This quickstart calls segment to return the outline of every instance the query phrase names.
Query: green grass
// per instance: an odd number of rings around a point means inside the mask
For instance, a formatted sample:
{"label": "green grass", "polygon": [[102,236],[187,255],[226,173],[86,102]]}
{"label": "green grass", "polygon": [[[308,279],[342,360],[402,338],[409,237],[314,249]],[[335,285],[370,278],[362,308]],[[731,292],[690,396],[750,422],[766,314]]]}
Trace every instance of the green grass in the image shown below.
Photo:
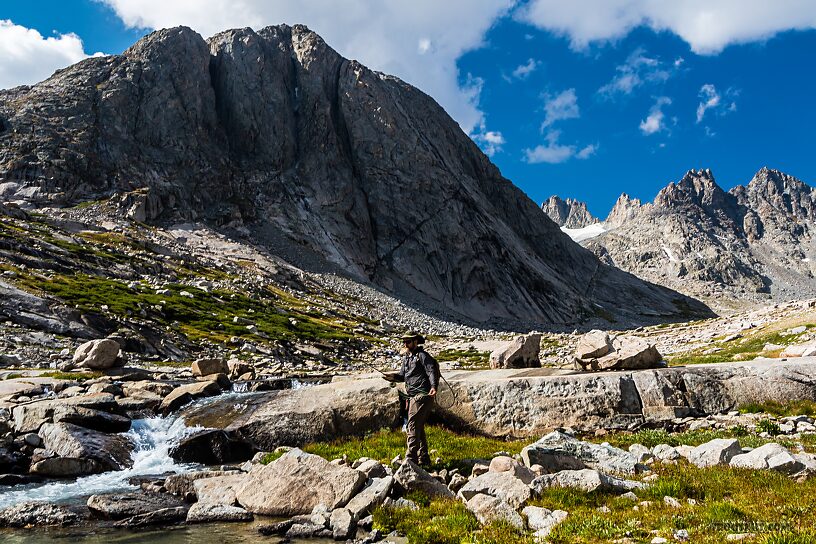
{"label": "green grass", "polygon": [[[554,543],[597,543],[628,537],[637,542],[648,542],[656,535],[672,540],[673,530],[687,529],[693,542],[711,543],[723,542],[728,533],[755,532],[760,542],[809,542],[816,529],[816,479],[799,483],[783,475],[770,471],[755,471],[716,467],[699,469],[684,462],[677,465],[656,465],[658,478],[649,488],[635,492],[639,499],[652,501],[651,507],[633,510],[634,503],[610,494],[560,490],[547,490],[542,497],[533,501],[537,505],[552,509],[560,508],[569,512],[568,518],[552,532],[549,540]],[[681,500],[682,506],[676,509],[662,504],[664,494]],[[597,508],[603,505],[611,510],[607,513],[599,513]],[[686,499],[695,499],[697,505],[688,504]]]}
{"label": "green grass", "polygon": [[[714,439],[723,438],[737,438],[742,446],[755,448],[771,441],[776,442],[787,448],[793,448],[798,441],[782,437],[775,437],[770,440],[751,433],[743,427],[737,426],[730,429],[715,430],[705,429],[675,433],[670,433],[662,429],[646,429],[631,433],[619,433],[602,437],[589,436],[584,439],[596,442],[608,442],[613,446],[626,449],[633,444],[640,444],[650,448],[660,444],[667,444],[673,446],[685,445],[696,446]],[[808,448],[807,434],[801,441]]]}
{"label": "green grass", "polygon": [[102,372],[73,372],[51,371],[38,373],[36,377],[45,377],[60,380],[72,380],[79,381],[98,378],[104,375]]}
{"label": "green grass", "polygon": [[[430,450],[435,450],[442,462],[434,468],[458,468],[463,469],[472,465],[472,460],[490,459],[498,452],[505,452],[514,455],[532,441],[505,441],[483,437],[458,434],[438,426],[427,426],[426,431]],[[365,456],[388,464],[396,455],[404,455],[406,448],[406,436],[401,430],[390,430],[384,429],[361,438],[348,438],[331,442],[312,443],[304,446],[302,450],[330,459],[340,458],[345,454],[351,461]],[[266,463],[271,462],[276,454],[270,454],[262,461]]]}
{"label": "green grass", "polygon": [[[772,332],[770,333],[760,333],[727,342],[721,341],[714,346],[710,345],[683,353],[667,356],[670,365],[674,366],[696,364],[716,363],[734,361],[751,360],[762,354],[769,355],[779,355],[774,352],[764,352],[765,344],[775,344],[785,346],[792,344],[804,333],[796,334],[787,334],[783,332]],[[704,353],[713,347],[721,348],[713,353]],[[808,331],[816,326],[814,324],[806,324]]]}
{"label": "green grass", "polygon": [[[109,313],[120,318],[148,317],[163,325],[178,324],[178,329],[193,341],[205,339],[222,342],[233,336],[253,338],[260,341],[260,337],[248,331],[245,325],[233,323],[233,317],[238,316],[252,321],[260,332],[272,339],[348,340],[360,336],[349,332],[357,322],[346,318],[327,318],[316,312],[310,312],[290,307],[297,303],[295,299],[270,290],[263,291],[260,296],[249,296],[243,293],[215,290],[209,293],[197,288],[180,284],[167,284],[167,293],[159,294],[142,287],[131,289],[124,282],[113,279],[81,274],[73,276],[55,275],[49,279],[31,274],[20,275],[17,281],[30,290],[46,292],[85,312]],[[193,298],[181,296],[182,290],[192,294]],[[103,305],[109,309],[102,310]]]}
{"label": "green grass", "polygon": [[766,413],[778,417],[801,415],[816,416],[816,402],[809,400],[797,400],[795,401],[789,401],[782,403],[775,401],[768,401],[760,403],[746,403],[738,407],[739,411],[744,414],[751,413]]}
{"label": "green grass", "polygon": [[472,346],[465,350],[450,349],[442,350],[435,358],[440,362],[456,361],[466,366],[471,366],[476,367],[488,365],[490,352],[486,351],[478,351]]}

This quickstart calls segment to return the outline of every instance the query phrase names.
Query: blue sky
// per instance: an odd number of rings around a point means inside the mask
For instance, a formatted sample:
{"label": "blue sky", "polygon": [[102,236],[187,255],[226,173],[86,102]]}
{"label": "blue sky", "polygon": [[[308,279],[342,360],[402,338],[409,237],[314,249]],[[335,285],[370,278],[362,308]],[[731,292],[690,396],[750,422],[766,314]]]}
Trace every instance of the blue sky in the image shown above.
{"label": "blue sky", "polygon": [[286,2],[282,0],[107,0],[37,1],[6,0],[0,4],[0,87],[36,82],[57,69],[95,53],[118,54],[153,28],[186,24],[207,36],[229,27],[305,22],[345,55],[380,70],[396,74],[433,95],[492,158],[505,175],[539,203],[553,193],[586,201],[594,214],[604,217],[622,191],[647,201],[690,168],[710,168],[725,189],[747,181],[763,166],[778,168],[809,183],[816,183],[813,130],[816,125],[816,2],[742,0],[687,0],[668,4],[645,0],[577,0],[567,5],[556,0],[465,0],[405,2],[368,0]]}

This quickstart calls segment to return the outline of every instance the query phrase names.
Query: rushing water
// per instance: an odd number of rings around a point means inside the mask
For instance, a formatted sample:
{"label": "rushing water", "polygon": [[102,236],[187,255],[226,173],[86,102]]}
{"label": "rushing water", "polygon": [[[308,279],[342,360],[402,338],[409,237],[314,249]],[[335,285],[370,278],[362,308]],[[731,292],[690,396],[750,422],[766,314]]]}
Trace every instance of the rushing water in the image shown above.
{"label": "rushing water", "polygon": [[170,416],[166,418],[156,417],[134,420],[130,429],[125,435],[135,444],[131,457],[133,463],[130,468],[77,478],[76,480],[17,486],[7,491],[0,491],[0,509],[22,502],[33,501],[40,501],[56,503],[94,494],[136,489],[138,487],[128,483],[128,479],[137,476],[152,475],[189,470],[191,466],[176,463],[169,455],[169,450],[186,436],[201,429],[200,427],[187,427],[182,418]]}

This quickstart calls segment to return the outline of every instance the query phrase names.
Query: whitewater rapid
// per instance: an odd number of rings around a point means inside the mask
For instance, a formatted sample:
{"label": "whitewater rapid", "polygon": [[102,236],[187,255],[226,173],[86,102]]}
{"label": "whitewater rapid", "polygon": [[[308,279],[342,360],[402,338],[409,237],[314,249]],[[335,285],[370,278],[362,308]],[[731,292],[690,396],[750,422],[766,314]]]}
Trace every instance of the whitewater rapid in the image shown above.
{"label": "whitewater rapid", "polygon": [[129,479],[136,476],[159,475],[170,472],[179,473],[193,469],[194,465],[176,463],[169,455],[170,449],[177,444],[185,437],[204,428],[201,427],[187,427],[181,417],[169,416],[133,420],[130,430],[123,434],[131,440],[134,446],[131,456],[133,463],[130,468],[81,477],[71,481],[16,486],[12,489],[0,492],[0,509],[23,502],[40,501],[55,503],[68,501],[74,498],[95,494],[134,490],[139,487],[128,483]]}

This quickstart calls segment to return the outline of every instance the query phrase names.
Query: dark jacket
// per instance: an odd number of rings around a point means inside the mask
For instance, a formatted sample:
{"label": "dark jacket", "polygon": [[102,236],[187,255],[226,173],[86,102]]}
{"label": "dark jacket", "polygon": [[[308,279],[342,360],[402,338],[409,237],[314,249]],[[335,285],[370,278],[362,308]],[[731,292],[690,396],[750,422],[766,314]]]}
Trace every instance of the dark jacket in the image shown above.
{"label": "dark jacket", "polygon": [[420,394],[428,394],[431,389],[437,389],[438,385],[437,369],[438,365],[433,357],[420,347],[416,352],[404,355],[401,369],[397,375],[396,381],[404,381],[406,385],[406,393],[410,396],[414,396]]}

